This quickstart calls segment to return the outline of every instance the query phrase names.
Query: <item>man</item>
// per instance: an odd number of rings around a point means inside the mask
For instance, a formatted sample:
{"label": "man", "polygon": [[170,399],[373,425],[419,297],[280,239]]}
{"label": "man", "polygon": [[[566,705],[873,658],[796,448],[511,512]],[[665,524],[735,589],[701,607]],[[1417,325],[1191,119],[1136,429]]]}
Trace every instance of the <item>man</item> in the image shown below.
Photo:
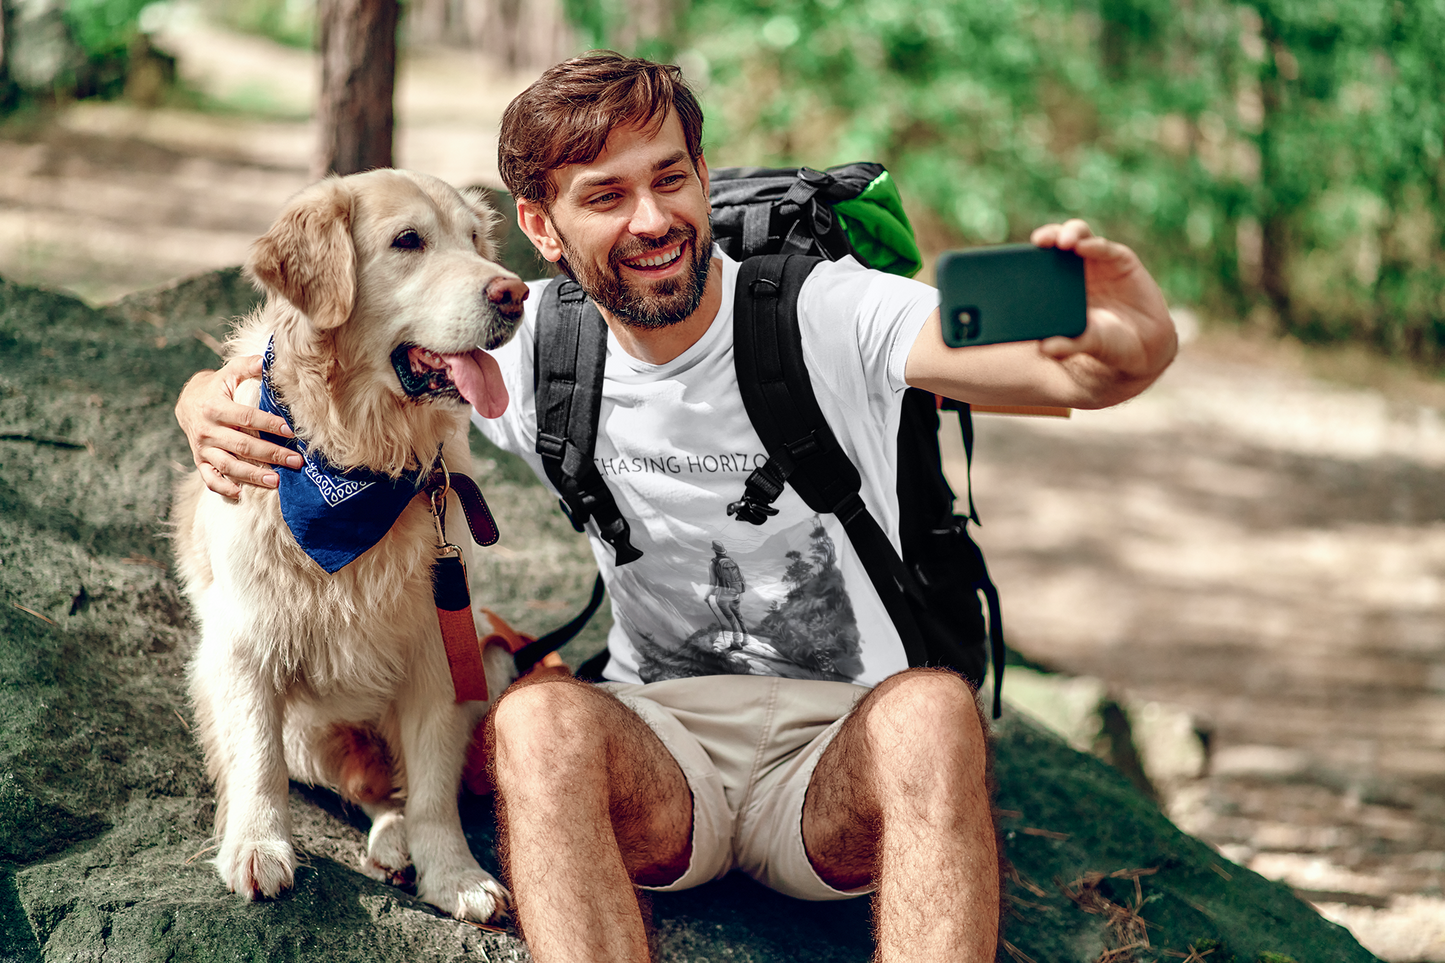
{"label": "man", "polygon": [[[538,961],[645,960],[649,951],[636,887],[679,890],[740,868],[771,887],[806,899],[841,898],[876,889],[878,960],[993,960],[999,919],[999,860],[991,811],[986,740],[973,690],[951,671],[907,668],[900,640],[839,524],[813,515],[790,490],[777,501],[778,516],[754,527],[726,515],[752,465],[725,454],[763,451],[745,415],[732,370],[732,305],[737,266],[711,246],[701,112],[675,69],[605,53],[554,66],[509,106],[500,132],[500,169],[517,202],[519,224],[544,258],[562,265],[599,306],[610,332],[596,456],[600,464],[664,467],[604,475],[644,556],[621,567],[593,529],[593,547],[614,603],[607,684],[554,677],[508,690],[488,717],[504,851],[518,922]],[[844,262],[820,264],[798,299],[805,354],[825,415],[864,477],[862,495],[887,532],[897,532],[893,439],[906,384],[969,402],[1102,407],[1128,399],[1153,382],[1172,359],[1177,344],[1162,295],[1133,252],[1072,221],[1035,230],[1033,243],[1075,250],[1085,258],[1090,320],[1081,338],[956,350],[944,346],[933,289]],[[276,430],[265,416],[229,403],[229,390],[254,367],[236,362],[192,379],[176,408],[208,485],[229,494],[245,483],[274,485],[274,474],[236,459],[277,460],[286,453],[231,427]],[[709,564],[712,542],[724,542],[749,573],[749,592],[774,606],[753,632],[773,640],[775,675],[722,675],[711,642],[708,591],[689,576]],[[494,354],[513,404],[496,420],[474,419],[489,438],[528,459],[540,476],[532,379],[536,289],[518,337]],[[850,681],[826,681],[790,654],[819,646]]]}
{"label": "man", "polygon": [[746,626],[741,616],[741,599],[746,589],[746,582],[738,565],[727,553],[722,543],[715,541],[711,544],[714,555],[709,567],[710,586],[709,597],[716,606],[723,626],[722,632],[728,648],[740,647],[747,642]]}

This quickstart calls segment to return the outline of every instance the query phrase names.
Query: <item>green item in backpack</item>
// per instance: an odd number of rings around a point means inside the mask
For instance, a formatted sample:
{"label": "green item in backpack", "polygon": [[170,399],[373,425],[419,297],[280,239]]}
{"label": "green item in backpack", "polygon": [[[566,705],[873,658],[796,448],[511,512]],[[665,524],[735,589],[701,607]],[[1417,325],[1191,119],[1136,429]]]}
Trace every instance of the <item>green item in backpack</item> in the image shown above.
{"label": "green item in backpack", "polygon": [[922,260],[910,222],[903,208],[896,184],[888,171],[884,170],[855,198],[834,203],[833,209],[854,249],[871,266],[879,270],[907,277],[913,277],[922,267]]}

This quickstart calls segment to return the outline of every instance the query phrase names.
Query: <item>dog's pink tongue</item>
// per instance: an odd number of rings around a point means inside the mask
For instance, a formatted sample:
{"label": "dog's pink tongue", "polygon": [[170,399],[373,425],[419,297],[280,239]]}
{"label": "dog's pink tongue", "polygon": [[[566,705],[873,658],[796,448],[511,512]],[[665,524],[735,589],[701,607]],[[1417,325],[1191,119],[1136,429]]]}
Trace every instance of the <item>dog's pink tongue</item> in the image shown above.
{"label": "dog's pink tongue", "polygon": [[462,354],[441,355],[447,366],[449,377],[460,393],[484,418],[496,418],[502,415],[508,406],[509,398],[498,364],[491,355],[480,349]]}

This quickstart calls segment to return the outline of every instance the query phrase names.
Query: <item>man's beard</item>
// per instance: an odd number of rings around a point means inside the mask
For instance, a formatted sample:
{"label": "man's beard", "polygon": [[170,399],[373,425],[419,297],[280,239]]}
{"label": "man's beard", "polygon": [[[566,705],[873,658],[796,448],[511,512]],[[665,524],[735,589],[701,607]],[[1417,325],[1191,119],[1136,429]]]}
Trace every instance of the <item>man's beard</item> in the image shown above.
{"label": "man's beard", "polygon": [[[594,268],[590,260],[578,257],[565,236],[560,237],[563,253],[560,265],[580,286],[594,302],[625,324],[637,328],[655,330],[677,324],[691,315],[701,303],[710,269],[712,241],[709,225],[700,243],[695,228],[685,226],[672,228],[664,237],[653,241],[638,238],[624,250],[614,249],[610,252],[606,269]],[[688,269],[682,275],[664,280],[642,290],[622,277],[622,261],[633,260],[683,241],[689,241],[690,259]]]}

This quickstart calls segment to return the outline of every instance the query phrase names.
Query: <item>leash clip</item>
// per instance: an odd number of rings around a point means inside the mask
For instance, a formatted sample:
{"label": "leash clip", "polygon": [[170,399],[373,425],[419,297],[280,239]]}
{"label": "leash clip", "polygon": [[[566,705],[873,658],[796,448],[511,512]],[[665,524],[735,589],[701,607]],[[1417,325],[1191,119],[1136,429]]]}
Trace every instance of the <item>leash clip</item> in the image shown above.
{"label": "leash clip", "polygon": [[429,499],[429,507],[435,527],[437,539],[437,558],[452,556],[460,558],[461,554],[460,548],[447,540],[445,532],[446,497],[451,489],[449,472],[443,459],[438,456],[438,465],[442,479],[440,485],[429,485],[427,490]]}

